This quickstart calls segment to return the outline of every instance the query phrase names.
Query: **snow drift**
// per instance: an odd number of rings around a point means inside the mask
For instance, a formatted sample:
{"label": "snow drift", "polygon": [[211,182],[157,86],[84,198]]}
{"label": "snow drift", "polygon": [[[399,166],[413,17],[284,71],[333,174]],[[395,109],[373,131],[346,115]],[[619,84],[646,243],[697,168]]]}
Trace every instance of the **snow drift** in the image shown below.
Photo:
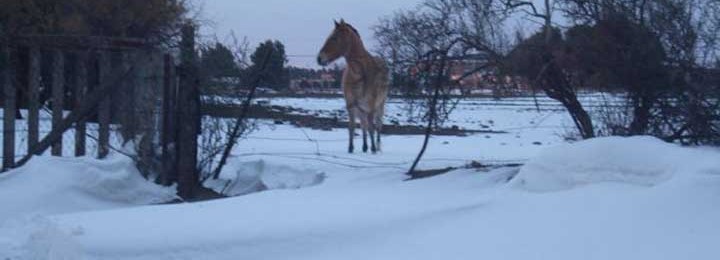
{"label": "snow drift", "polygon": [[72,235],[83,231],[61,232],[55,224],[47,220],[46,215],[110,209],[159,203],[174,200],[176,196],[174,187],[162,187],[144,179],[134,166],[132,160],[123,156],[115,155],[102,160],[83,158],[37,157],[21,168],[0,175],[0,259],[82,259]]}
{"label": "snow drift", "polygon": [[316,185],[321,183],[325,178],[325,174],[319,171],[269,163],[263,160],[244,162],[233,160],[224,169],[217,180],[207,180],[204,185],[229,196],[237,196],[266,190],[285,189],[297,189]]}
{"label": "snow drift", "polygon": [[[566,190],[585,185],[604,182],[610,182],[644,186],[652,186],[660,184],[672,178],[678,173],[690,171],[689,167],[703,167],[693,155],[697,150],[679,147],[673,144],[666,143],[653,137],[610,137],[606,138],[598,138],[572,144],[563,144],[546,150],[526,164],[514,180],[513,184],[529,191],[542,192]],[[708,171],[713,166],[707,166]]]}
{"label": "snow drift", "polygon": [[21,168],[0,175],[0,225],[4,220],[17,216],[25,216],[53,214],[112,208],[135,205],[144,205],[165,202],[176,198],[175,189],[158,186],[149,181],[145,180],[135,168],[131,159],[121,156],[112,156],[103,160],[82,158],[37,157]]}
{"label": "snow drift", "polygon": [[[227,190],[242,193],[253,187],[266,186],[277,190],[206,202],[121,208],[133,202],[152,201],[165,195],[164,190],[140,179],[128,161],[113,158],[109,161],[42,158],[43,163],[0,178],[0,217],[14,209],[26,213],[39,209],[40,214],[0,222],[0,259],[276,259],[680,259],[716,260],[720,252],[716,241],[720,240],[720,206],[720,152],[715,148],[684,148],[647,137],[603,138],[548,149],[521,169],[502,168],[485,171],[464,169],[427,179],[407,181],[403,171],[393,168],[352,168],[300,158],[293,159],[265,156],[251,157],[262,160],[246,162],[232,161],[220,178],[233,181]],[[257,153],[276,152],[280,150],[310,154],[307,145],[291,146],[284,139],[273,144],[262,138],[242,147]],[[389,149],[381,158],[392,162],[415,154]],[[416,140],[403,137],[388,137],[388,147],[401,148]],[[136,192],[123,191],[121,182],[144,186]],[[327,180],[310,189],[280,190],[316,184],[324,177],[327,172]],[[447,148],[446,156],[462,156],[456,148]],[[31,203],[26,207],[3,207],[8,203],[22,204]],[[344,153],[344,146],[336,145],[332,153]],[[512,148],[520,152],[538,148],[534,147]],[[346,132],[329,132],[344,139]],[[103,187],[117,188],[110,195]],[[565,192],[536,193],[525,190]],[[329,134],[317,131],[318,137]],[[90,211],[116,207],[120,209]],[[46,191],[50,187],[58,191]]]}

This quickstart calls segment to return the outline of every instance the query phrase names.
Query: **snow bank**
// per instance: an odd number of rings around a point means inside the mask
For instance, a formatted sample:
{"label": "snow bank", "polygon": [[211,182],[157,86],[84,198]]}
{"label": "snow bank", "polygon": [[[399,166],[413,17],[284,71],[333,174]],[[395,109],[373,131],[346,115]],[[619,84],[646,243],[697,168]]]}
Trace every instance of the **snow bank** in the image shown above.
{"label": "snow bank", "polygon": [[81,248],[73,236],[78,235],[75,233],[67,233],[60,230],[56,224],[44,217],[32,217],[28,218],[21,218],[9,220],[5,224],[0,226],[0,232],[4,237],[0,236],[0,255],[7,258],[1,259],[36,259],[59,260],[84,259]]}
{"label": "snow bank", "polygon": [[665,182],[690,164],[694,164],[693,160],[689,160],[691,150],[667,143],[652,137],[609,137],[594,139],[577,143],[560,145],[546,150],[528,162],[513,181],[514,185],[532,191],[540,192],[566,190],[584,185],[603,182],[612,182],[646,186],[653,186]]}
{"label": "snow bank", "polygon": [[111,156],[103,160],[85,158],[37,157],[23,167],[0,175],[0,258],[17,259],[81,259],[81,251],[72,237],[83,231],[61,232],[55,224],[47,220],[46,215],[108,209],[165,202],[176,198],[175,189],[158,186],[144,179],[135,168],[131,160],[123,156]]}
{"label": "snow bank", "polygon": [[103,160],[98,160],[87,158],[79,158],[37,157],[21,168],[0,175],[0,224],[5,220],[15,217],[52,214],[112,208],[134,205],[143,205],[170,201],[176,197],[174,188],[161,187],[145,180],[135,168],[131,160],[122,156],[112,156]]}
{"label": "snow bank", "polygon": [[[514,169],[505,168],[483,171],[464,169],[427,179],[407,181],[403,171],[395,168],[352,168],[311,160],[264,156],[265,161],[244,162],[233,161],[222,175],[224,180],[252,180],[273,187],[301,187],[304,182],[286,175],[307,175],[309,181],[319,171],[329,175],[322,185],[290,192],[279,190],[213,201],[63,214],[25,223],[6,225],[10,230],[0,228],[0,259],[98,259],[377,259],[688,259],[715,260],[720,253],[717,243],[720,239],[720,206],[720,152],[713,148],[684,148],[666,144],[650,137],[599,139],[551,149],[527,165],[521,174]],[[549,184],[577,185],[600,181],[629,182],[642,185],[657,185],[650,188],[621,184],[598,184],[563,192],[537,194],[513,187],[523,180],[526,185],[548,189]],[[258,153],[275,152],[261,149],[284,149],[288,152],[312,152],[313,147],[288,145],[286,141],[279,141],[274,145],[265,140],[242,147]],[[389,149],[382,157],[361,154],[342,157],[355,160],[396,159],[413,155]],[[286,169],[294,163],[299,168],[311,168],[317,171]],[[551,174],[555,182],[542,183],[546,174]],[[388,137],[389,145],[397,141],[409,137]],[[237,181],[236,193],[249,181]],[[463,156],[456,151],[447,155]],[[648,171],[641,164],[651,165]],[[273,182],[271,176],[282,181]]]}
{"label": "snow bank", "polygon": [[265,190],[284,189],[297,189],[316,185],[322,183],[325,178],[325,174],[318,171],[293,167],[277,164],[270,164],[263,160],[249,162],[233,161],[228,164],[222,172],[219,179],[206,181],[205,186],[209,187],[226,195],[233,196],[242,195]]}

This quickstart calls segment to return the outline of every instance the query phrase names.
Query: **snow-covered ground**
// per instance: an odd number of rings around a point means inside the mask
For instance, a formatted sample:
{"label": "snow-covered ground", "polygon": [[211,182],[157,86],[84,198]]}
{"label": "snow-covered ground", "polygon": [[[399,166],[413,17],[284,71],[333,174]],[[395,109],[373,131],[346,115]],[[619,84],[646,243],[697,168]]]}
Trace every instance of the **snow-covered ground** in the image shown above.
{"label": "snow-covered ground", "polygon": [[[544,96],[535,97],[514,97],[499,99],[478,97],[459,99],[452,113],[446,122],[447,126],[455,125],[466,129],[506,131],[514,132],[526,128],[541,128],[555,130],[572,127],[573,123],[560,103]],[[274,98],[257,100],[266,104],[304,109],[308,114],[326,117],[338,117],[346,120],[345,107],[345,101],[340,98]],[[407,115],[413,114],[405,100],[390,98],[386,104],[385,123],[398,123],[404,125],[423,124],[414,120]],[[623,97],[618,95],[597,93],[581,95],[579,98],[586,109],[592,112],[602,105],[618,106],[622,105]]]}
{"label": "snow-covered ground", "polygon": [[[108,160],[40,158],[23,168],[0,176],[0,259],[390,259],[718,259],[720,235],[720,150],[713,148],[684,148],[649,137],[603,138],[571,144],[564,142],[563,111],[535,111],[527,106],[501,113],[485,106],[464,114],[460,120],[496,122],[510,132],[506,134],[474,135],[466,137],[434,137],[421,167],[426,169],[465,165],[474,159],[487,164],[524,163],[522,167],[479,170],[463,169],[431,178],[408,181],[404,173],[422,142],[420,136],[385,136],[381,154],[347,154],[346,130],[324,131],[297,128],[287,125],[264,124],[239,144],[223,177],[244,180],[227,186],[228,193],[243,194],[256,190],[264,191],[233,198],[193,204],[147,205],[173,198],[170,190],[144,181],[127,160],[117,155]],[[318,108],[336,109],[326,103]],[[550,119],[532,120],[540,115]]]}

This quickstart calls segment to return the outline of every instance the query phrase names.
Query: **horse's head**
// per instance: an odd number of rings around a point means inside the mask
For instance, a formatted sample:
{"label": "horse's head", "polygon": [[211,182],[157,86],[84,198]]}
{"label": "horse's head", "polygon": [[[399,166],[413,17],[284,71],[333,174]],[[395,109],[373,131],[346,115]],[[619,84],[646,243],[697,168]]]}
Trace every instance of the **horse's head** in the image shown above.
{"label": "horse's head", "polygon": [[322,48],[317,58],[318,65],[325,66],[344,56],[350,51],[350,47],[353,41],[353,37],[357,37],[357,31],[350,25],[341,20],[340,22],[335,21],[335,27]]}

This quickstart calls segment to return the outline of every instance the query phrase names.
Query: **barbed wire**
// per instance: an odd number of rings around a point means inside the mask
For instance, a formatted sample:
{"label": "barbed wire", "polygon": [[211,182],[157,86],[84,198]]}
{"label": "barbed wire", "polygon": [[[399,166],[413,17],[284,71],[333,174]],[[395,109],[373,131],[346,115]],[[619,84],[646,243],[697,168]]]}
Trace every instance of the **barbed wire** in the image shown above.
{"label": "barbed wire", "polygon": [[[279,141],[290,141],[303,142],[307,142],[308,140],[309,139],[289,138],[281,138],[261,137],[245,137],[244,139],[258,140]],[[345,142],[348,140],[346,139],[313,139],[313,141],[322,142]]]}
{"label": "barbed wire", "polygon": [[315,144],[316,152],[316,154],[319,154],[320,152],[320,147],[319,142],[311,138],[307,133],[304,128],[300,128],[302,132],[308,141]]}
{"label": "barbed wire", "polygon": [[[282,138],[247,136],[242,139],[259,140],[305,142],[312,142],[315,147],[315,153],[245,153],[239,154],[233,153],[233,156],[265,156],[304,160],[312,160],[335,165],[357,169],[364,168],[370,169],[375,168],[404,169],[412,162],[408,160],[395,162],[379,162],[321,152],[322,142],[346,142],[348,139],[321,139],[313,138],[304,128],[300,128],[304,138]],[[108,149],[134,160],[138,159],[121,147],[124,142],[118,133],[123,130],[121,125],[114,123],[110,125],[111,135],[111,141],[108,145]],[[150,111],[112,106],[113,115],[118,115],[118,117],[113,116],[114,120],[121,120],[122,114],[129,113],[136,117],[153,116],[160,116],[164,113],[157,111]],[[51,108],[43,104],[41,111],[39,135],[46,135],[51,132],[52,114]],[[98,134],[99,126],[97,122],[88,122],[86,136],[90,140],[87,144],[90,151],[97,150],[99,146],[99,139]],[[422,161],[429,162],[439,162],[468,163],[474,159],[448,158],[429,158]],[[524,160],[480,160],[486,163],[522,163]],[[533,119],[541,118],[538,124],[525,128],[536,128],[554,113],[545,113]],[[63,143],[69,143],[75,141],[75,135],[69,131],[64,134]],[[62,154],[68,155],[73,153],[74,145],[64,145]],[[143,128],[134,127],[136,131],[160,131],[155,125]],[[16,132],[26,133],[30,130],[25,127],[19,127]],[[22,136],[20,140],[27,141]],[[23,156],[15,156],[20,159]],[[25,149],[17,149],[21,151]]]}
{"label": "barbed wire", "polygon": [[[372,168],[398,168],[403,169],[412,162],[412,160],[408,160],[396,162],[382,162],[372,161],[326,153],[289,152],[287,153],[279,152],[275,153],[267,152],[261,152],[259,153],[243,153],[233,154],[233,156],[240,157],[263,156],[269,156],[299,159],[319,159],[316,157],[325,158],[320,160],[327,162],[330,159],[336,159],[372,165]],[[474,161],[479,161],[491,164],[524,164],[528,159],[472,159],[450,158],[436,158],[423,159],[424,162],[447,162],[468,163]],[[367,166],[357,165],[353,165],[346,163],[342,163],[343,165],[352,166],[352,168],[362,168]]]}

